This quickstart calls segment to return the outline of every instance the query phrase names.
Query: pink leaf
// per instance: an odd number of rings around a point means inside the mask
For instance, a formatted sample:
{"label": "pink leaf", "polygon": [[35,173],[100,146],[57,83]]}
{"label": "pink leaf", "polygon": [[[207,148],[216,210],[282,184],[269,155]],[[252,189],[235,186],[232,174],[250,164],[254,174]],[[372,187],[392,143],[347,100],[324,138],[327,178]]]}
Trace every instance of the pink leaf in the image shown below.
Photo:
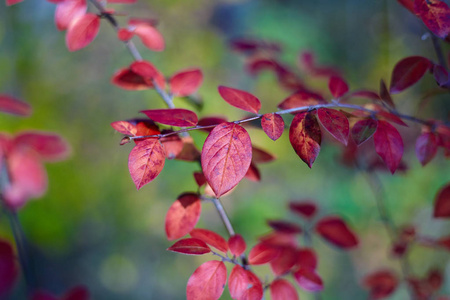
{"label": "pink leaf", "polygon": [[274,300],[298,300],[299,298],[296,290],[289,281],[279,278],[281,279],[277,279],[271,283],[270,287],[270,291],[271,299]]}
{"label": "pink leaf", "polygon": [[436,218],[450,218],[450,183],[448,184],[442,188],[440,190],[437,194],[435,199],[434,210],[433,216]]}
{"label": "pink leaf", "polygon": [[336,216],[323,217],[316,225],[315,229],[321,236],[329,242],[340,248],[347,249],[352,248],[357,246],[359,242],[357,237],[355,234],[341,218]]}
{"label": "pink leaf", "polygon": [[261,104],[258,98],[247,92],[240,90],[223,86],[219,86],[218,89],[219,93],[223,99],[231,105],[238,108],[249,112],[257,114],[261,107]]}
{"label": "pink leaf", "polygon": [[240,182],[247,172],[251,162],[252,152],[251,140],[246,130],[237,124],[231,123],[223,123],[214,128],[209,135],[204,143],[201,158],[202,169],[209,184],[213,190],[217,197],[219,197],[233,188]]}
{"label": "pink leaf", "polygon": [[141,60],[143,61],[137,61],[131,64],[130,67],[131,70],[145,79],[148,84],[152,87],[153,87],[155,82],[159,87],[159,88],[164,89],[166,84],[165,78],[164,76],[154,65],[147,61]]}
{"label": "pink leaf", "polygon": [[276,140],[281,137],[282,134],[284,130],[284,121],[282,117],[280,115],[272,113],[268,113],[263,115],[261,119],[261,124],[262,128],[269,138],[275,141]]}
{"label": "pink leaf", "polygon": [[311,168],[320,151],[321,137],[321,131],[319,125],[315,116],[310,112],[304,112],[296,115],[292,121],[290,128],[289,135],[290,142],[298,156]]}
{"label": "pink leaf", "polygon": [[383,160],[392,174],[394,173],[400,164],[401,159],[403,154],[403,144],[402,137],[394,126],[385,121],[379,120],[377,129],[374,136],[375,149],[377,153]]}
{"label": "pink leaf", "polygon": [[6,5],[9,6],[22,2],[24,0],[6,0]]}
{"label": "pink leaf", "polygon": [[0,94],[0,111],[3,112],[15,115],[22,116],[27,116],[31,115],[32,110],[31,106],[27,103],[25,102],[8,95],[2,94]]}
{"label": "pink leaf", "polygon": [[159,140],[155,138],[148,138],[137,144],[130,153],[128,162],[129,172],[138,190],[142,187],[156,178],[163,169],[165,161],[165,155],[164,150]]}
{"label": "pink leaf", "polygon": [[193,112],[189,110],[173,108],[174,109],[165,109],[145,110],[140,112],[145,114],[152,120],[156,122],[168,125],[182,127],[186,127],[193,126],[197,125],[198,121],[197,115]]}
{"label": "pink leaf", "polygon": [[349,123],[347,117],[343,113],[333,109],[325,108],[319,108],[317,112],[317,116],[321,123],[324,127],[332,136],[345,145],[347,145],[349,132]]}
{"label": "pink leaf", "polygon": [[165,229],[168,240],[174,240],[182,237],[190,232],[194,228],[198,221],[200,217],[201,211],[201,204],[200,199],[198,195],[193,193],[186,193],[179,196],[177,200],[172,204],[167,213],[165,220]]}
{"label": "pink leaf", "polygon": [[278,257],[270,261],[270,265],[273,272],[276,276],[280,276],[283,274],[287,273],[296,263],[297,258],[297,254],[294,247],[283,247],[279,249],[281,251]]}
{"label": "pink leaf", "polygon": [[332,76],[329,81],[328,86],[329,89],[334,98],[339,98],[341,97],[348,92],[349,88],[347,83],[341,78],[340,77]]}
{"label": "pink leaf", "polygon": [[134,35],[134,31],[130,31],[129,29],[125,28],[120,28],[117,32],[117,36],[120,41],[126,42],[130,40]]}
{"label": "pink leaf", "polygon": [[58,3],[56,7],[55,16],[55,21],[57,29],[62,31],[68,29],[69,25],[75,20],[81,17],[86,14],[87,8],[87,0],[66,0]]}
{"label": "pink leaf", "polygon": [[294,277],[296,280],[299,286],[304,290],[310,292],[314,292],[321,291],[323,288],[323,282],[320,276],[313,270],[305,268],[300,268],[299,270],[294,273]]}
{"label": "pink leaf", "polygon": [[187,296],[187,300],[215,300],[219,299],[223,292],[227,278],[227,271],[226,267],[224,263],[220,261],[209,261],[204,263],[194,271],[194,272],[188,280],[186,292]]}
{"label": "pink leaf", "polygon": [[127,135],[133,136],[136,135],[137,130],[135,125],[134,125],[127,121],[118,121],[111,123],[111,125],[114,129],[120,133]]}
{"label": "pink leaf", "polygon": [[248,270],[244,270],[241,266],[235,265],[232,270],[230,274],[228,285],[231,297],[234,299],[245,300],[260,300],[263,295],[263,289],[262,284],[258,277],[255,274]]}
{"label": "pink leaf", "polygon": [[200,69],[190,69],[188,70],[180,71],[172,76],[170,80],[170,85],[172,94],[182,97],[190,95],[197,91],[201,84],[203,80],[203,75]]}
{"label": "pink leaf", "polygon": [[279,256],[281,252],[281,250],[277,247],[272,246],[265,243],[258,243],[253,247],[249,253],[248,260],[249,264],[254,265],[266,264]]}
{"label": "pink leaf", "polygon": [[416,155],[419,161],[421,162],[422,166],[424,166],[433,159],[437,152],[438,146],[438,140],[435,134],[431,132],[424,132],[417,138],[415,148]]}
{"label": "pink leaf", "polygon": [[160,32],[154,27],[144,23],[140,23],[134,26],[136,26],[133,33],[139,37],[144,45],[149,49],[153,51],[163,51],[165,47],[165,44],[164,39]]}
{"label": "pink leaf", "polygon": [[229,250],[233,255],[238,257],[244,253],[246,249],[246,245],[245,241],[240,234],[236,234],[236,235],[231,236],[228,241]]}
{"label": "pink leaf", "polygon": [[432,64],[427,58],[419,56],[410,56],[399,61],[395,66],[392,73],[391,78],[390,92],[393,94],[398,93],[413,85],[420,80],[423,76],[432,66]]}
{"label": "pink leaf", "polygon": [[296,254],[297,259],[296,263],[298,267],[303,268],[314,270],[317,268],[318,261],[317,260],[317,256],[313,249],[307,248],[299,248],[297,252],[297,256]]}
{"label": "pink leaf", "polygon": [[17,135],[14,140],[16,147],[25,147],[33,149],[38,155],[42,160],[49,161],[58,161],[66,159],[70,153],[70,148],[67,142],[63,138],[56,134],[44,132],[32,131],[27,132],[23,132]]}
{"label": "pink leaf", "polygon": [[199,239],[219,250],[225,253],[228,251],[228,245],[226,241],[223,237],[216,233],[212,231],[206,229],[202,229],[198,228],[199,229],[193,229],[190,233],[191,237]]}
{"label": "pink leaf", "polygon": [[208,247],[206,243],[201,240],[194,238],[187,238],[178,241],[170,247],[167,250],[184,254],[191,255],[202,255],[211,252],[210,248]]}
{"label": "pink leaf", "polygon": [[100,25],[100,19],[96,14],[88,13],[73,21],[69,26],[66,35],[66,44],[69,51],[76,51],[81,49],[87,46],[94,40],[97,35],[99,31]]}

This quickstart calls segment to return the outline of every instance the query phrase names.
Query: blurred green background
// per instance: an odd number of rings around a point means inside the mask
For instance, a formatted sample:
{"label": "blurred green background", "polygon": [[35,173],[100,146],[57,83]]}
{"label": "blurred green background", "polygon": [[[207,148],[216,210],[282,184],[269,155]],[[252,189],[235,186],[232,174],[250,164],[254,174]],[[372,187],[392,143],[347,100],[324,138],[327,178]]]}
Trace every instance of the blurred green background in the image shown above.
{"label": "blurred green background", "polygon": [[[114,71],[130,64],[132,59],[123,44],[119,42],[109,24],[102,22],[100,33],[91,46],[71,54],[65,49],[64,32],[58,32],[53,23],[54,5],[43,1],[26,0],[18,5],[0,8],[0,92],[14,95],[30,103],[34,109],[33,116],[25,119],[4,115],[0,119],[0,130],[12,133],[27,129],[36,129],[60,133],[72,146],[71,159],[48,166],[49,190],[43,198],[30,203],[18,213],[31,248],[40,287],[59,295],[76,284],[86,284],[94,299],[184,299],[187,279],[200,263],[214,258],[178,255],[164,250],[172,244],[164,236],[164,217],[169,207],[181,192],[197,190],[192,172],[198,169],[196,164],[168,160],[164,169],[155,181],[137,191],[128,173],[127,162],[132,145],[118,146],[121,136],[111,128],[110,122],[138,117],[140,110],[165,107],[155,91],[125,91],[109,84]],[[155,53],[136,43],[144,58],[151,61],[167,76],[186,67],[201,67],[206,78],[198,93],[205,101],[199,116],[224,114],[232,121],[246,115],[225,103],[216,91],[219,84],[250,91],[262,101],[262,113],[276,111],[276,105],[290,94],[279,87],[274,76],[267,72],[254,79],[244,73],[244,58],[229,50],[228,44],[231,38],[247,36],[280,43],[284,50],[281,59],[295,70],[300,50],[313,50],[321,64],[332,65],[342,70],[352,89],[364,88],[377,89],[380,77],[388,81],[395,62],[408,55],[422,55],[436,60],[430,39],[422,38],[426,31],[421,22],[394,1],[322,0],[313,1],[168,0],[140,1],[136,4],[110,6],[133,17],[157,18],[167,45],[165,52]],[[313,245],[319,254],[319,271],[325,283],[322,299],[366,299],[368,294],[358,284],[365,274],[382,267],[398,268],[398,263],[389,256],[389,242],[378,217],[373,194],[362,174],[341,165],[339,161],[340,147],[327,136],[320,154],[311,170],[297,156],[290,146],[287,131],[277,143],[269,140],[261,130],[251,129],[252,143],[277,155],[277,161],[261,166],[262,182],[256,183],[244,180],[230,196],[222,198],[237,233],[241,233],[251,246],[260,235],[270,232],[265,220],[280,218],[296,220],[286,209],[288,200],[310,198],[317,200],[323,214],[338,214],[344,217],[361,237],[359,249],[347,252],[338,250],[318,239],[313,239]],[[385,190],[385,200],[396,224],[416,224],[420,233],[436,237],[450,234],[449,221],[436,221],[431,218],[433,201],[436,191],[450,180],[450,165],[439,150],[438,157],[423,169],[414,156],[414,142],[421,129],[413,123],[409,128],[403,130],[407,151],[404,158],[410,168],[407,173],[393,175],[383,172],[379,174]],[[420,277],[432,267],[437,266],[447,274],[442,292],[450,293],[450,267],[448,253],[417,247],[411,253],[412,272]],[[427,75],[419,84],[395,97],[399,110],[414,115],[424,91],[435,87],[432,77]],[[448,95],[434,98],[419,115],[439,119],[449,118]],[[212,206],[205,202],[199,226],[214,230],[226,237],[226,232]],[[0,238],[12,239],[7,220],[0,218]],[[12,299],[23,299],[23,281],[16,286]],[[406,299],[406,290],[402,284],[391,299]],[[197,145],[201,146],[207,134],[197,131],[193,135]],[[176,106],[196,110],[189,103],[176,98]],[[255,267],[256,272],[266,280],[267,268]],[[311,294],[301,292],[301,299],[313,299]],[[326,92],[326,81],[318,81],[322,90]],[[127,17],[117,17],[123,26]],[[222,298],[230,299],[227,289]]]}

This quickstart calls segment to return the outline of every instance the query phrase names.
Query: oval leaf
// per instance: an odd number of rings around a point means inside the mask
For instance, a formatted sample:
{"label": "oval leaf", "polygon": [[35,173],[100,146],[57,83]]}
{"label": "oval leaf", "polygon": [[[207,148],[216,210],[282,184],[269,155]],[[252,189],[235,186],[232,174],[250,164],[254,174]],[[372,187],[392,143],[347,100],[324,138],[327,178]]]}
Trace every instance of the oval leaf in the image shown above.
{"label": "oval leaf", "polygon": [[270,266],[273,272],[276,276],[279,276],[286,273],[296,264],[297,258],[297,254],[295,248],[291,247],[283,247],[278,257],[270,261]]}
{"label": "oval leaf", "polygon": [[205,254],[211,252],[210,248],[208,247],[206,243],[201,240],[194,238],[187,238],[178,241],[170,247],[167,250],[184,254],[193,255],[200,255]]}
{"label": "oval leaf", "polygon": [[87,9],[87,0],[66,0],[58,3],[56,7],[55,14],[55,23],[58,30],[66,30],[72,22],[74,20],[81,17],[86,13]]}
{"label": "oval leaf", "polygon": [[424,23],[434,34],[443,39],[447,37],[450,33],[449,18],[450,20],[450,10],[448,6],[444,1],[436,0],[416,0],[414,3],[414,9],[416,14],[421,18]]}
{"label": "oval leaf", "polygon": [[177,200],[172,204],[167,213],[165,220],[165,229],[168,240],[174,240],[182,237],[190,232],[194,228],[198,221],[201,213],[201,203],[200,199],[198,195],[194,193],[186,193],[179,196]]}
{"label": "oval leaf", "polygon": [[318,123],[316,117],[312,113],[308,112],[304,112],[296,115],[292,121],[290,128],[289,135],[290,142],[298,156],[311,168],[320,151],[321,137],[321,131]]}
{"label": "oval leaf", "polygon": [[450,184],[448,184],[442,188],[438,193],[436,196],[434,207],[434,217],[437,218],[449,218],[450,216]]}
{"label": "oval leaf", "polygon": [[232,270],[230,274],[228,285],[230,294],[233,299],[247,299],[258,300],[262,299],[263,293],[263,289],[262,284],[258,277],[255,274],[248,270],[244,270],[241,266],[235,265]]}
{"label": "oval leaf", "polygon": [[275,141],[276,140],[281,137],[282,134],[284,130],[284,122],[283,118],[279,115],[274,113],[267,113],[262,116],[261,120],[261,124],[262,128],[269,138]]}
{"label": "oval leaf", "polygon": [[318,94],[304,91],[303,91],[293,94],[281,102],[278,106],[279,108],[284,110],[286,109],[290,109],[302,107],[306,107],[319,104],[325,103],[325,102],[322,96]]}
{"label": "oval leaf", "polygon": [[302,249],[298,249],[297,255],[297,259],[296,263],[298,267],[303,268],[314,270],[317,268],[318,260],[317,261],[317,256],[314,251],[313,249],[307,248],[300,248]]}
{"label": "oval leaf", "polygon": [[281,232],[289,234],[294,234],[301,233],[302,231],[301,227],[299,225],[292,223],[288,221],[280,220],[268,220],[267,222],[269,226],[273,229],[278,232]]}
{"label": "oval leaf", "polygon": [[153,85],[147,81],[141,76],[130,69],[125,68],[117,71],[112,77],[111,82],[115,85],[121,88],[128,90],[143,90],[148,89],[153,87]]}
{"label": "oval leaf", "polygon": [[149,86],[150,87],[154,87],[154,82],[160,89],[164,89],[166,84],[165,78],[164,76],[154,65],[147,61],[142,60],[140,61],[136,61],[130,65],[130,69],[137,74],[142,77]]}
{"label": "oval leaf", "polygon": [[136,135],[137,130],[135,125],[134,125],[127,121],[115,121],[117,122],[112,122],[111,125],[116,131],[123,134],[132,136]]}
{"label": "oval leaf", "polygon": [[197,115],[193,112],[189,110],[183,109],[174,108],[172,109],[165,109],[145,110],[140,112],[147,115],[151,119],[156,122],[168,125],[182,127],[186,127],[193,126],[197,125],[198,121]]}
{"label": "oval leaf", "polygon": [[323,288],[323,282],[320,276],[313,270],[308,269],[304,268],[300,269],[294,273],[294,277],[300,287],[304,290],[310,292],[314,292],[321,291]]}
{"label": "oval leaf", "polygon": [[240,256],[244,253],[246,249],[246,245],[245,241],[240,234],[236,234],[236,235],[231,236],[228,241],[228,244],[230,252],[235,256],[239,257]]}
{"label": "oval leaf", "polygon": [[223,237],[216,233],[212,231],[205,229],[193,229],[190,233],[191,237],[199,239],[219,250],[225,253],[228,251],[228,245],[226,241]]}
{"label": "oval leaf", "polygon": [[267,263],[278,257],[280,254],[281,250],[277,247],[272,246],[265,243],[258,243],[253,247],[249,253],[248,260],[249,264],[254,265],[258,265]]}
{"label": "oval leaf", "polygon": [[32,110],[30,105],[29,104],[25,102],[8,95],[2,94],[0,94],[0,111],[3,112],[19,116],[27,116],[31,115]]}
{"label": "oval leaf", "polygon": [[394,173],[400,164],[403,153],[403,142],[402,138],[400,134],[394,126],[385,121],[379,120],[377,129],[374,136],[375,149],[377,153],[383,160],[392,174]]}
{"label": "oval leaf", "polygon": [[317,116],[321,123],[324,127],[332,136],[345,145],[347,145],[349,132],[349,122],[347,118],[343,113],[333,109],[323,108],[319,108],[317,112]]}
{"label": "oval leaf", "polygon": [[240,109],[253,113],[257,114],[261,107],[261,104],[258,98],[248,92],[236,89],[223,86],[219,86],[218,89],[219,93],[223,99],[231,105]]}
{"label": "oval leaf", "polygon": [[357,237],[354,233],[340,217],[334,216],[330,216],[321,219],[316,225],[315,229],[324,239],[338,247],[345,249],[352,248],[357,246],[359,242]]}
{"label": "oval leaf", "polygon": [[188,281],[186,290],[187,300],[214,300],[219,299],[223,292],[227,278],[227,271],[226,267],[224,263],[220,261],[209,261],[204,263],[194,271]]}
{"label": "oval leaf", "polygon": [[377,120],[371,119],[366,119],[358,121],[353,125],[351,132],[352,137],[355,142],[358,146],[360,145],[370,138],[375,132],[377,128],[378,124]]}
{"label": "oval leaf", "polygon": [[271,299],[274,300],[298,300],[299,298],[296,290],[289,281],[288,281],[284,279],[275,279],[270,286],[270,291]]}
{"label": "oval leaf", "polygon": [[348,92],[349,88],[347,83],[341,78],[336,76],[332,76],[329,81],[328,86],[329,89],[334,98],[339,98],[341,97]]}
{"label": "oval leaf", "polygon": [[63,138],[56,134],[44,132],[32,131],[26,131],[28,132],[23,132],[16,136],[14,140],[15,145],[19,147],[28,147],[34,150],[42,160],[46,161],[50,161],[54,162],[66,159],[70,153],[70,148],[67,142]]}
{"label": "oval leaf", "polygon": [[416,141],[415,148],[416,155],[422,166],[424,166],[433,159],[437,152],[438,146],[438,140],[435,134],[431,132],[424,132],[418,137]]}
{"label": "oval leaf", "polygon": [[173,75],[170,80],[170,89],[173,95],[182,97],[190,95],[197,91],[201,84],[203,80],[203,75],[200,69],[191,69],[187,70],[181,71]]}
{"label": "oval leaf", "polygon": [[432,66],[432,64],[427,58],[419,56],[410,56],[399,61],[395,66],[392,73],[391,77],[390,92],[393,94],[398,93],[413,85],[419,81],[424,75]]}
{"label": "oval leaf", "polygon": [[128,162],[129,172],[138,190],[148,183],[155,179],[163,169],[165,161],[165,155],[164,150],[159,140],[155,138],[148,138],[138,143],[130,153]]}
{"label": "oval leaf", "polygon": [[144,23],[140,23],[138,24],[137,24],[134,30],[134,34],[138,36],[141,40],[144,45],[149,49],[153,51],[163,51],[165,47],[165,44],[164,39],[160,32],[154,27],[148,24]]}
{"label": "oval leaf", "polygon": [[293,212],[301,216],[301,217],[310,218],[314,217],[318,209],[316,204],[314,202],[310,201],[297,201],[295,202],[290,202],[289,205],[289,209]]}
{"label": "oval leaf", "polygon": [[252,149],[250,137],[245,129],[238,125],[233,123],[224,123],[215,127],[208,136],[203,146],[201,157],[201,162],[204,174],[207,180],[217,197],[219,197],[230,190],[238,184],[246,174],[251,162],[252,154]]}
{"label": "oval leaf", "polygon": [[70,24],[66,34],[66,45],[69,51],[76,51],[81,49],[87,46],[94,40],[97,35],[99,31],[100,25],[100,18],[96,15],[91,13],[87,13]]}
{"label": "oval leaf", "polygon": [[386,298],[394,292],[398,285],[398,280],[396,275],[392,271],[386,270],[381,270],[366,276],[363,280],[363,285],[370,290],[371,299],[379,299]]}

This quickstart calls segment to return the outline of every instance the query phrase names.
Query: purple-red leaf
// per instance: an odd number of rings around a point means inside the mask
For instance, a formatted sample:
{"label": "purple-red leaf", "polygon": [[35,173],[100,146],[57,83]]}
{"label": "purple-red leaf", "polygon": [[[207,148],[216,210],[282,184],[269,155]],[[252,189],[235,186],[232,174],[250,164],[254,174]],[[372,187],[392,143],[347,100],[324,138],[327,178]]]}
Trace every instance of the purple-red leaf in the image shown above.
{"label": "purple-red leaf", "polygon": [[276,140],[281,136],[284,130],[284,121],[282,117],[280,115],[272,113],[267,113],[262,116],[261,120],[261,124],[262,128],[269,138],[275,141]]}
{"label": "purple-red leaf", "polygon": [[321,137],[321,132],[318,121],[314,115],[310,112],[304,112],[296,115],[292,121],[290,128],[289,135],[290,142],[298,156],[311,168],[320,151]]}
{"label": "purple-red leaf", "polygon": [[31,115],[32,110],[30,105],[27,103],[21,100],[15,98],[11,96],[3,94],[0,94],[0,111],[3,112],[15,115],[22,116],[27,116]]}
{"label": "purple-red leaf", "polygon": [[319,108],[317,112],[317,116],[321,123],[324,127],[332,136],[345,145],[347,145],[349,132],[349,123],[347,117],[343,113],[333,109],[325,108]]}
{"label": "purple-red leaf", "polygon": [[313,218],[316,213],[318,209],[316,204],[314,202],[306,200],[307,201],[293,201],[289,203],[289,207],[291,211],[303,217],[308,218]]}
{"label": "purple-red leaf", "polygon": [[414,9],[416,14],[421,18],[424,23],[434,34],[443,39],[447,37],[450,33],[450,9],[447,4],[443,1],[437,0],[415,0],[414,5]]}
{"label": "purple-red leaf", "polygon": [[76,51],[81,49],[87,46],[94,40],[97,35],[99,31],[100,25],[100,17],[92,13],[88,13],[73,21],[69,26],[66,35],[66,45],[69,51]]}
{"label": "purple-red leaf", "polygon": [[347,83],[341,78],[336,76],[332,76],[329,81],[328,86],[329,89],[334,98],[339,98],[341,97],[348,92],[349,88]]}
{"label": "purple-red leaf", "polygon": [[377,120],[369,118],[370,119],[364,119],[356,122],[353,126],[351,132],[352,137],[358,147],[360,145],[371,137],[376,131],[378,124]]}
{"label": "purple-red leaf", "polygon": [[210,230],[205,229],[201,229],[197,228],[199,229],[193,229],[190,233],[191,237],[199,239],[219,250],[225,253],[228,251],[228,245],[226,241],[223,237],[216,233]]}
{"label": "purple-red leaf", "polygon": [[388,270],[381,270],[368,275],[363,279],[363,285],[370,290],[371,299],[382,299],[387,297],[393,293],[397,287],[399,282],[396,275],[392,271]]}
{"label": "purple-red leaf", "polygon": [[384,80],[381,79],[380,82],[380,90],[379,94],[380,96],[380,100],[386,104],[390,107],[395,108],[395,105],[393,101],[389,91],[384,81]]}
{"label": "purple-red leaf", "polygon": [[390,93],[394,94],[400,92],[413,85],[420,80],[427,71],[432,67],[432,63],[427,58],[419,56],[411,56],[401,60],[396,64],[394,68],[391,76]]}
{"label": "purple-red leaf", "polygon": [[314,292],[321,291],[323,288],[323,282],[320,276],[313,270],[306,268],[300,268],[299,270],[294,273],[294,277],[300,287],[304,290],[310,292]]}
{"label": "purple-red leaf", "polygon": [[303,107],[315,105],[320,104],[325,102],[322,96],[318,94],[305,91],[300,91],[290,96],[281,102],[278,106],[281,109],[290,109],[299,107]]}
{"label": "purple-red leaf", "polygon": [[0,239],[0,299],[9,299],[8,294],[13,287],[18,277],[19,272],[18,267],[16,261],[17,260],[14,254],[13,249],[10,244]]}
{"label": "purple-red leaf", "polygon": [[218,89],[219,93],[223,99],[231,105],[240,109],[253,113],[257,114],[261,107],[261,104],[258,98],[248,92],[232,88],[223,86],[219,86]]}
{"label": "purple-red leaf", "polygon": [[271,261],[279,256],[281,252],[281,250],[277,247],[272,246],[263,242],[257,244],[253,247],[249,253],[248,260],[249,264],[254,265],[265,264]]}
{"label": "purple-red leaf", "polygon": [[238,125],[233,123],[224,123],[215,127],[211,132],[204,143],[201,158],[202,169],[209,184],[213,190],[217,197],[219,197],[233,188],[240,182],[247,172],[251,162],[252,154],[252,147],[249,135],[245,129]]}
{"label": "purple-red leaf", "polygon": [[168,125],[182,127],[186,127],[193,126],[197,125],[198,121],[197,115],[193,112],[185,109],[174,108],[172,109],[165,109],[145,110],[140,112],[145,114],[152,120],[156,122]]}
{"label": "purple-red leaf", "polygon": [[187,300],[215,300],[219,299],[223,292],[226,283],[227,277],[227,270],[225,264],[221,261],[208,261],[199,266],[194,272],[189,279],[187,285],[186,292]]}
{"label": "purple-red leaf", "polygon": [[268,220],[267,222],[270,227],[276,231],[290,234],[294,233],[294,234],[303,232],[300,226],[296,224],[287,221],[281,220]]}
{"label": "purple-red leaf", "polygon": [[194,193],[186,193],[179,196],[177,200],[172,204],[167,213],[165,220],[165,229],[168,240],[174,240],[182,237],[190,232],[194,228],[198,221],[201,213],[201,203],[200,199],[198,195]]}
{"label": "purple-red leaf", "polygon": [[352,248],[357,246],[359,242],[357,237],[355,234],[341,218],[336,216],[323,217],[316,225],[315,229],[321,236],[329,242],[340,248],[347,249]]}
{"label": "purple-red leaf", "polygon": [[378,120],[378,126],[374,136],[375,149],[377,153],[383,160],[392,174],[396,171],[400,164],[403,153],[403,141],[401,136],[397,129],[386,121]]}
{"label": "purple-red leaf", "polygon": [[159,88],[164,89],[166,84],[165,78],[164,76],[154,65],[147,61],[142,60],[140,61],[136,61],[130,65],[130,69],[135,73],[142,77],[149,86],[150,88],[153,87],[155,82],[159,87]]}
{"label": "purple-red leaf", "polygon": [[173,75],[170,80],[170,88],[173,95],[182,97],[190,95],[197,91],[201,84],[203,80],[203,75],[200,69],[190,69],[188,70],[181,71]]}
{"label": "purple-red leaf", "polygon": [[231,236],[228,241],[228,244],[230,252],[234,255],[238,257],[242,254],[243,254],[246,249],[246,245],[245,241],[240,234],[236,234],[236,235]]}
{"label": "purple-red leaf", "polygon": [[296,263],[298,267],[303,268],[314,270],[317,268],[318,261],[317,260],[317,256],[313,249],[307,248],[300,248],[302,249],[298,249],[296,257],[297,257],[297,259]]}
{"label": "purple-red leaf", "polygon": [[433,214],[435,218],[450,218],[450,183],[449,183],[440,190],[436,196],[434,207],[434,214]]}
{"label": "purple-red leaf", "polygon": [[151,82],[147,81],[141,76],[128,68],[124,68],[117,71],[112,77],[111,82],[121,88],[128,90],[143,90],[148,89],[153,87],[153,84]]}
{"label": "purple-red leaf", "polygon": [[438,139],[436,135],[432,132],[424,132],[417,138],[415,148],[416,155],[422,166],[424,166],[433,159],[437,152],[438,146]]}
{"label": "purple-red leaf", "polygon": [[184,254],[191,255],[202,255],[211,252],[210,248],[207,245],[204,241],[194,238],[187,238],[178,241],[170,247],[167,250]]}
{"label": "purple-red leaf", "polygon": [[277,279],[271,283],[270,287],[270,291],[271,299],[274,300],[298,300],[299,298],[296,290],[289,281],[279,278],[281,279]]}
{"label": "purple-red leaf", "polygon": [[297,255],[296,251],[294,247],[283,247],[279,249],[281,251],[278,257],[270,261],[270,265],[272,270],[275,275],[279,276],[286,273],[287,272],[296,264],[297,256]]}
{"label": "purple-red leaf", "polygon": [[252,161],[256,163],[267,163],[272,161],[276,159],[277,158],[273,155],[264,150],[261,149],[254,146],[253,145],[252,152]]}
{"label": "purple-red leaf", "polygon": [[142,187],[156,178],[163,169],[165,161],[165,153],[160,141],[156,138],[148,138],[138,143],[130,153],[128,162],[129,172],[138,190]]}

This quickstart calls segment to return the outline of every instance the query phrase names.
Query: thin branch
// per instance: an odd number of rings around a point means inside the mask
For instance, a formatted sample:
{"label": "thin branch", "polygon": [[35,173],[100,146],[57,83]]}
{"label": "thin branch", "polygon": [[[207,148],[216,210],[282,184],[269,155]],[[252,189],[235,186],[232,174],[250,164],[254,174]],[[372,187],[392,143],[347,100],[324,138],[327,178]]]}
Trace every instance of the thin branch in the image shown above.
{"label": "thin branch", "polygon": [[211,199],[224,224],[228,232],[230,237],[235,235],[235,232],[227,214],[219,198],[213,198]]}
{"label": "thin branch", "polygon": [[448,67],[444,56],[440,42],[440,41],[432,32],[431,34],[431,38],[436,55],[438,59],[440,65],[443,66],[447,71],[448,69]]}
{"label": "thin branch", "polygon": [[211,253],[216,256],[218,256],[223,260],[221,261],[226,261],[236,265],[238,265],[244,268],[246,267],[240,263],[235,259],[228,258],[227,256],[224,256],[219,253],[216,252],[211,250]]}

